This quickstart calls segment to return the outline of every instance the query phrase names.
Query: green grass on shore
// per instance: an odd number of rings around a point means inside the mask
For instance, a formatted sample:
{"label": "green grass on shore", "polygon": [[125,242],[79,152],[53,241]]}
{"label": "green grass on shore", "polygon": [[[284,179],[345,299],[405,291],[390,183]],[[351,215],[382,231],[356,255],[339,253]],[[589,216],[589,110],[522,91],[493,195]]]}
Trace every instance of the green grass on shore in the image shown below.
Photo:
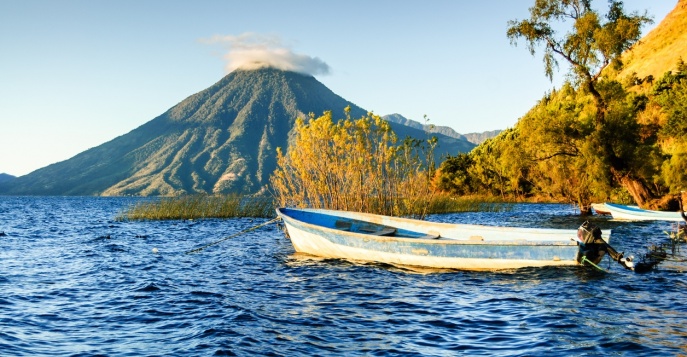
{"label": "green grass on shore", "polygon": [[276,216],[272,198],[264,196],[245,196],[233,194],[234,195],[191,195],[187,196],[163,198],[159,200],[142,202],[130,207],[115,218],[118,220],[168,220],[189,219],[222,218],[253,217],[270,218]]}

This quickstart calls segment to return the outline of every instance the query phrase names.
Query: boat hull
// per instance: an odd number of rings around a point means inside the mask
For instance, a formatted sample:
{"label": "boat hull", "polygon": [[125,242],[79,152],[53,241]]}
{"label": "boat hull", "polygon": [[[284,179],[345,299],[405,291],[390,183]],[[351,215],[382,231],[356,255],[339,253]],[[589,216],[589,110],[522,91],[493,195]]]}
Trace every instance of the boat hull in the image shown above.
{"label": "boat hull", "polygon": [[[320,257],[379,262],[388,264],[464,270],[502,270],[529,267],[562,266],[578,265],[579,248],[576,239],[577,230],[513,228],[438,223],[350,212],[323,210],[296,210],[283,208],[277,210],[285,225],[289,237],[296,251]],[[362,220],[395,227],[403,234],[415,232],[417,236],[379,236],[339,230],[330,220],[343,219]],[[427,235],[440,238],[423,238]]]}
{"label": "boat hull", "polygon": [[601,204],[595,203],[591,205],[592,209],[594,210],[596,214],[603,215],[610,215],[611,213],[606,207],[604,203],[599,203]]}
{"label": "boat hull", "polygon": [[633,221],[672,221],[683,222],[685,221],[679,212],[671,212],[659,211],[645,210],[635,206],[629,206],[607,203],[605,203],[605,207],[612,215],[613,219]]}

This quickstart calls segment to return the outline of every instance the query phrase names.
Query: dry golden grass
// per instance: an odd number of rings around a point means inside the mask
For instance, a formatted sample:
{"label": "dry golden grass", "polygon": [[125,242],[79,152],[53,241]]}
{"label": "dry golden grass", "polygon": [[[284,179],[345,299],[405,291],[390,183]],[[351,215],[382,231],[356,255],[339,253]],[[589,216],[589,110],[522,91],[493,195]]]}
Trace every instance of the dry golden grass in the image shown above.
{"label": "dry golden grass", "polygon": [[661,22],[654,29],[645,36],[631,49],[623,55],[624,66],[618,78],[625,78],[635,73],[638,78],[642,79],[650,75],[657,79],[661,77],[666,71],[674,70],[680,58],[687,61],[687,0],[679,0],[675,8],[663,19],[654,19]]}

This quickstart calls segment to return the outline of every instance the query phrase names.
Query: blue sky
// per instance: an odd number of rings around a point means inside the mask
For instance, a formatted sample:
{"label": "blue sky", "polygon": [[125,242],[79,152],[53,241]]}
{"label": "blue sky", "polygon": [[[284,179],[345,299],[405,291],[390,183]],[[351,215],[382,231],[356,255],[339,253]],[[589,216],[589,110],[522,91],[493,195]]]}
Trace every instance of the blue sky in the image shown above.
{"label": "blue sky", "polygon": [[[544,75],[541,56],[532,57],[523,45],[512,47],[505,34],[508,20],[526,18],[534,0],[331,1],[205,0],[201,1],[125,0],[111,1],[73,0],[0,0],[0,172],[19,176],[60,161],[126,133],[156,117],[185,98],[212,85],[227,74],[226,52],[237,48],[210,39],[252,34],[253,38],[269,39],[276,46],[300,57],[324,63],[329,73],[318,72],[316,78],[340,96],[378,115],[397,113],[420,122],[425,114],[433,124],[449,126],[462,133],[510,128],[541,96],[563,80],[562,72],[551,83]],[[651,29],[677,4],[676,0],[625,0],[625,10],[648,10],[656,22],[645,30]],[[605,6],[605,0],[594,1]]]}

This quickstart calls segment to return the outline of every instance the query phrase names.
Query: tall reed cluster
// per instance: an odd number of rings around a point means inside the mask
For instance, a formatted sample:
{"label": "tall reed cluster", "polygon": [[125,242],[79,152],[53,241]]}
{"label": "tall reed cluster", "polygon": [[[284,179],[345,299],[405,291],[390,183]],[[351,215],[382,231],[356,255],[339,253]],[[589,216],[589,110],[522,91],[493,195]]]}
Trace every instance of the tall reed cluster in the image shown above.
{"label": "tall reed cluster", "polygon": [[234,195],[196,195],[177,197],[163,198],[159,200],[142,202],[131,207],[117,216],[116,220],[163,220],[186,219],[221,218],[250,217],[273,217],[275,213],[272,198],[263,196],[245,196],[233,194]]}
{"label": "tall reed cluster", "polygon": [[400,143],[387,121],[372,113],[355,120],[350,118],[350,108],[346,108],[346,118],[335,122],[330,111],[317,118],[311,115],[309,120],[297,119],[294,139],[286,153],[278,149],[278,166],[271,178],[271,187],[277,203],[281,206],[323,208],[375,213],[387,215],[423,217],[427,212],[427,207],[432,195],[430,179],[433,174],[433,150],[436,144],[436,138],[423,141],[408,138]]}

